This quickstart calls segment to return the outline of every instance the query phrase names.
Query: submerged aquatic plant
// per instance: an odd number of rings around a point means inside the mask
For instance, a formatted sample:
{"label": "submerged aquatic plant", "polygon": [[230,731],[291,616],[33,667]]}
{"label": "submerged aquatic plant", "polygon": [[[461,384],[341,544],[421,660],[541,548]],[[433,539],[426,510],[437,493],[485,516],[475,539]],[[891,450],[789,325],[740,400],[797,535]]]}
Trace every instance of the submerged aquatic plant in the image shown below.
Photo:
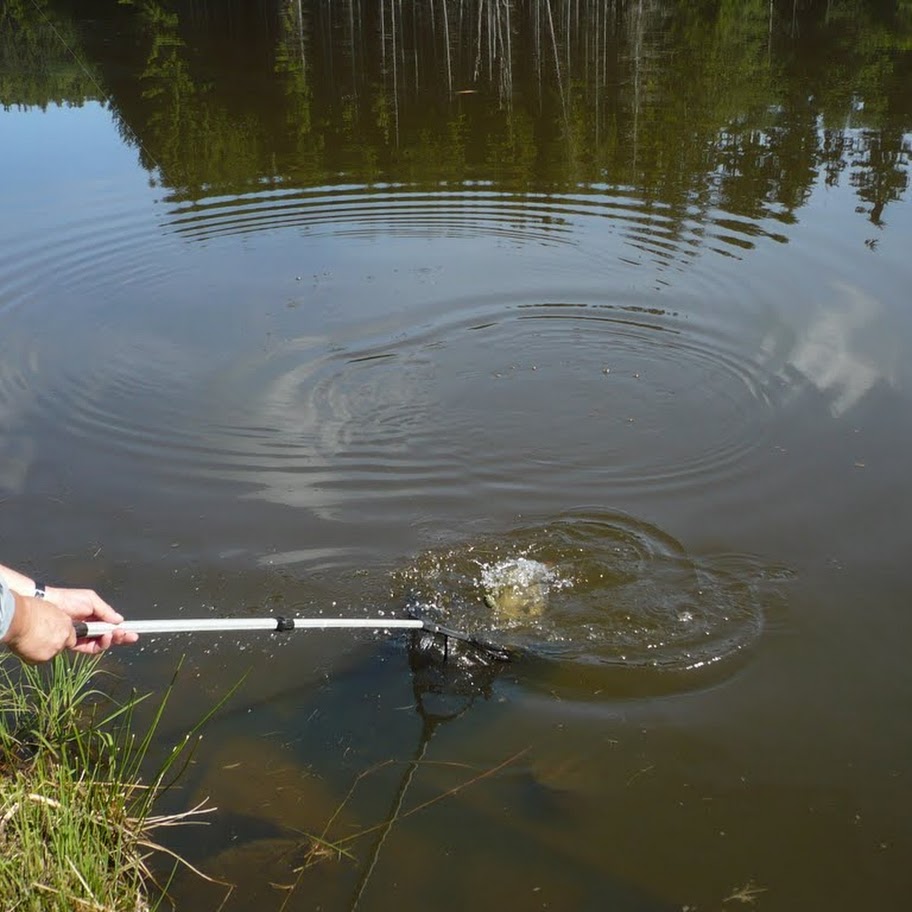
{"label": "submerged aquatic plant", "polygon": [[141,737],[135,733],[134,711],[144,697],[134,694],[118,704],[97,687],[99,657],[61,655],[45,666],[31,667],[0,657],[0,893],[4,908],[50,912],[78,909],[141,912],[155,908],[163,890],[155,881],[149,865],[151,857],[164,852],[174,864],[188,864],[152,839],[155,829],[189,821],[213,809],[201,805],[176,815],[152,816],[153,805],[190,761],[197,731],[224,700],[173,747],[151,776],[143,778],[150,747],[174,685],[172,680]]}

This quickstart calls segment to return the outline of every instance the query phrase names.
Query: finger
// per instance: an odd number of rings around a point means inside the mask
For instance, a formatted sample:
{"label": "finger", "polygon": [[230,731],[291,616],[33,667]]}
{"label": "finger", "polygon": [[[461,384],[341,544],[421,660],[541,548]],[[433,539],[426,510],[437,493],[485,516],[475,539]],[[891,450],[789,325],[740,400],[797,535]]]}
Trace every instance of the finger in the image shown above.
{"label": "finger", "polygon": [[94,610],[88,603],[64,603],[57,606],[71,618],[78,621],[87,620],[94,617]]}
{"label": "finger", "polygon": [[80,638],[72,648],[74,651],[87,654],[97,654],[109,648],[111,644],[111,634],[107,633],[99,637],[85,638]]}
{"label": "finger", "polygon": [[82,654],[93,655],[102,651],[99,647],[96,641],[94,639],[90,640],[79,640],[76,645],[71,648],[71,651]]}
{"label": "finger", "polygon": [[88,594],[92,610],[97,619],[112,623],[119,623],[123,621],[123,616],[93,591],[89,591]]}

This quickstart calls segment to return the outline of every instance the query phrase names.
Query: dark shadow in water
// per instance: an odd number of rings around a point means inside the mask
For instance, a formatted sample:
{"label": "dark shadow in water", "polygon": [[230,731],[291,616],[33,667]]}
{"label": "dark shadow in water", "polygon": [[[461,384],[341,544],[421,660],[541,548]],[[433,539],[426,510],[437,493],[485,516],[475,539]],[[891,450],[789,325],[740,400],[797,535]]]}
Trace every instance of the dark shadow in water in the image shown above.
{"label": "dark shadow in water", "polygon": [[[410,641],[380,643],[319,687],[283,695],[219,719],[209,733],[211,763],[182,783],[183,801],[209,794],[219,809],[206,833],[176,831],[168,844],[211,876],[237,884],[224,909],[279,908],[283,897],[269,883],[292,883],[307,854],[306,832],[318,832],[360,775],[362,784],[327,836],[329,842],[382,820],[370,844],[344,843],[355,850],[356,864],[344,859],[327,860],[307,869],[292,891],[286,908],[383,909],[391,877],[408,907],[462,908],[466,890],[478,892],[475,909],[504,908],[529,879],[527,854],[546,871],[554,862],[554,848],[539,840],[530,821],[565,820],[565,809],[516,766],[515,775],[501,776],[494,803],[487,802],[481,781],[467,786],[468,802],[448,793],[445,780],[420,774],[438,766],[430,757],[432,745],[450,724],[449,738],[477,738],[473,710],[484,714],[501,674],[510,673],[511,664],[446,662],[419,636]],[[566,891],[575,909],[612,909],[621,912],[670,912],[677,907],[579,857],[560,853],[560,874],[548,873],[546,891]],[[429,863],[449,841],[480,838],[482,829],[504,846],[503,859],[464,857],[464,877],[450,866],[439,869]],[[173,892],[177,908],[209,907],[219,889],[188,874],[179,876]],[[248,772],[239,771],[240,784],[219,790],[241,760]],[[434,801],[442,823],[415,810]],[[456,772],[456,788],[480,773]],[[410,823],[385,847],[407,815]],[[413,715],[395,711],[412,709],[419,719],[416,737]],[[380,765],[386,768],[381,775],[364,775]],[[390,760],[402,756],[412,743],[410,759]],[[501,800],[515,809],[504,816]],[[248,730],[237,740],[239,724]],[[451,744],[443,760],[453,759]],[[483,873],[489,863],[491,883]]]}
{"label": "dark shadow in water", "polygon": [[412,761],[408,765],[394,794],[387,817],[364,865],[351,901],[351,912],[358,908],[377,864],[385,842],[401,814],[406,797],[418,768],[425,758],[431,741],[440,726],[458,719],[468,712],[478,699],[487,700],[499,671],[506,666],[502,662],[481,660],[468,665],[447,652],[442,652],[423,634],[414,634],[407,650],[416,712],[421,720],[419,739]]}
{"label": "dark shadow in water", "polygon": [[[414,634],[407,646],[408,667],[415,711],[421,722],[415,750],[393,792],[385,819],[372,846],[360,864],[358,878],[346,907],[352,912],[358,909],[383,908],[387,881],[375,884],[373,875],[380,870],[385,842],[400,820],[415,809],[414,799],[407,810],[409,794],[419,770],[427,758],[432,741],[445,726],[464,720],[473,708],[479,708],[492,697],[497,679],[510,665],[451,651],[445,661],[438,642],[422,634]],[[680,907],[650,895],[639,888],[601,873],[598,877],[583,863],[567,858],[562,863],[566,866],[578,868],[575,878],[579,892],[574,901],[574,908],[594,911],[609,908],[618,912],[669,912]],[[430,870],[414,870],[415,888],[421,893],[434,892],[434,877]],[[503,902],[493,898],[504,889],[492,884],[490,895],[479,895],[474,902],[476,908],[503,908]],[[440,882],[439,908],[453,908],[445,882]],[[541,812],[542,797],[536,790],[529,813]],[[495,825],[500,813],[499,808],[491,806],[488,825]],[[395,861],[396,877],[402,877],[401,850]],[[536,854],[542,848],[530,844],[529,849]],[[301,885],[302,896],[308,893],[307,883]],[[521,774],[518,781],[526,782]]]}

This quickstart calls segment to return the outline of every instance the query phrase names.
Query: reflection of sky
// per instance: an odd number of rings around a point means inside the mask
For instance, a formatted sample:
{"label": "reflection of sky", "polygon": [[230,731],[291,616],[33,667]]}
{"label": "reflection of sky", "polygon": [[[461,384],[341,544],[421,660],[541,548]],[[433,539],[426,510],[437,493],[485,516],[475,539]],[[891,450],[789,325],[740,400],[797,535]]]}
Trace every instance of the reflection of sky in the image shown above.
{"label": "reflection of sky", "polygon": [[[912,200],[907,198],[885,207],[883,228],[874,227],[864,211],[859,211],[858,198],[846,174],[842,174],[839,186],[825,187],[820,182],[798,215],[798,225],[793,230],[794,252],[768,265],[782,271],[769,279],[786,299],[779,302],[778,326],[765,336],[760,349],[769,368],[783,375],[796,372],[827,396],[829,410],[835,418],[845,414],[880,382],[900,391],[908,389],[909,341],[912,337],[912,312],[898,292],[908,286],[909,252],[912,248]],[[794,261],[790,258],[800,251],[801,256]]]}
{"label": "reflection of sky", "polygon": [[[102,214],[115,193],[121,205],[144,206],[153,199],[146,172],[139,169],[136,152],[124,144],[115,127],[112,114],[100,103],[90,102],[82,106],[0,110],[0,315],[3,321],[0,346],[0,489],[11,492],[22,491],[35,455],[35,442],[22,430],[36,397],[36,377],[40,364],[36,361],[34,341],[26,330],[18,332],[12,314],[2,312],[19,296],[9,289],[9,275],[19,269],[22,249],[33,251],[44,246],[42,265],[28,281],[28,298],[45,300],[42,289],[60,274],[60,259],[54,244],[55,232],[82,216]],[[99,205],[99,195],[105,194],[105,204]]]}
{"label": "reflection of sky", "polygon": [[830,413],[835,417],[839,417],[856,405],[869,390],[882,380],[895,386],[896,357],[888,357],[889,349],[897,350],[885,332],[883,308],[875,299],[857,287],[833,282],[831,300],[818,306],[790,344],[785,345],[773,333],[764,339],[761,349],[770,362],[784,362],[786,368],[796,371],[828,397]]}
{"label": "reflection of sky", "polygon": [[[322,371],[319,361],[301,363],[281,373],[264,386],[256,377],[238,377],[240,387],[253,394],[244,420],[273,429],[271,435],[255,441],[251,452],[244,459],[244,469],[238,479],[258,485],[255,497],[322,512],[338,499],[339,493],[325,490],[346,479],[408,461],[414,442],[412,435],[427,426],[427,387],[429,378],[422,369],[382,361],[351,364],[344,357]],[[277,443],[282,451],[278,459],[273,456]]]}
{"label": "reflection of sky", "polygon": [[139,171],[136,151],[124,143],[114,126],[112,114],[100,103],[90,102],[78,108],[49,106],[45,111],[38,109],[0,111],[0,190],[5,203],[16,202],[18,215],[24,207],[34,206],[41,213],[50,207],[75,202],[84,204],[94,186],[131,175],[142,179],[133,181],[133,186],[144,188],[148,196],[148,173]]}

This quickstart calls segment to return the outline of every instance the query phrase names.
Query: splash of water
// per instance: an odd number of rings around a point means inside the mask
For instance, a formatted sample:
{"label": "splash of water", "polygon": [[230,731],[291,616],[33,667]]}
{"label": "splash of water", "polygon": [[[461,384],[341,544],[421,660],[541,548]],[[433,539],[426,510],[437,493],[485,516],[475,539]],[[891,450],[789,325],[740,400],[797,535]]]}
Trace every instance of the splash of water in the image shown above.
{"label": "splash of water", "polygon": [[483,590],[483,601],[493,613],[496,626],[515,626],[531,622],[543,615],[547,609],[551,590],[565,587],[571,584],[569,580],[564,580],[548,564],[521,555],[492,563],[481,563],[480,568],[480,583]]}
{"label": "splash of water", "polygon": [[765,569],[752,557],[697,558],[689,555],[680,543],[652,525],[619,514],[568,515],[543,525],[520,528],[453,548],[429,551],[397,576],[400,595],[442,623],[547,660],[591,666],[682,671],[706,667],[741,652],[758,638],[764,626],[762,586]]}

